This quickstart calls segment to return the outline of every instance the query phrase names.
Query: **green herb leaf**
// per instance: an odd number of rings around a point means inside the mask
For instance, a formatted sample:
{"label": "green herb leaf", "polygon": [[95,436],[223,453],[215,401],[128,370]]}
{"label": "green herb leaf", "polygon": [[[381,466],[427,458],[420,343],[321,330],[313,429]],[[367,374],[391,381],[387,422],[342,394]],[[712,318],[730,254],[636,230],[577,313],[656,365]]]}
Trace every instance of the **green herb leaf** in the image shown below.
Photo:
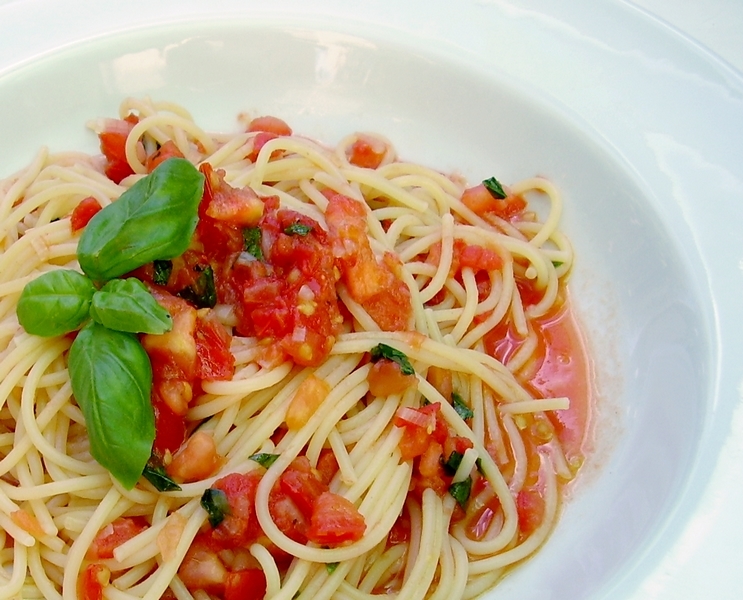
{"label": "green herb leaf", "polygon": [[415,373],[413,368],[409,361],[408,357],[402,352],[392,347],[382,343],[372,348],[370,353],[372,362],[376,362],[381,359],[386,359],[395,362],[400,366],[402,374],[407,375],[411,375]]}
{"label": "green herb leaf", "polygon": [[194,304],[198,308],[213,308],[217,302],[217,297],[213,271],[212,267],[208,265],[197,265],[193,269],[200,273],[198,277],[193,284],[179,291],[176,295]]}
{"label": "green herb leaf", "polygon": [[303,224],[299,222],[295,222],[284,229],[284,233],[288,235],[294,235],[305,236],[309,234],[313,229],[311,226]]}
{"label": "green herb leaf", "polygon": [[87,319],[91,302],[96,289],[90,279],[79,272],[65,269],[46,272],[28,283],[23,289],[16,309],[19,322],[28,333],[48,337],[62,335],[75,330]]}
{"label": "green herb leaf", "polygon": [[484,180],[482,183],[491,194],[491,195],[497,199],[504,199],[507,195],[504,190],[501,183],[494,177]]}
{"label": "green herb leaf", "polygon": [[169,260],[155,260],[153,263],[153,281],[156,285],[165,286],[167,285],[173,268],[173,263]]}
{"label": "green herb leaf", "polygon": [[552,261],[553,266],[556,268],[558,268],[564,264],[562,261]]}
{"label": "green herb leaf", "polygon": [[138,181],[115,201],[97,213],[83,230],[78,247],[78,261],[83,271],[94,281],[106,281],[120,276],[155,260],[171,259],[180,255],[188,248],[198,220],[198,207],[203,194],[204,176],[187,160],[179,158],[170,158],[159,165],[152,173]]}
{"label": "green herb leaf", "polygon": [[150,458],[155,434],[154,413],[150,399],[152,379],[152,371],[148,356],[136,337],[129,333],[114,331],[94,322],[89,322],[78,334],[69,351],[68,365],[73,393],[83,413],[90,441],[91,455],[103,466],[127,489],[133,488]]}
{"label": "green herb leaf", "polygon": [[258,453],[248,457],[252,460],[258,463],[262,466],[267,469],[278,459],[280,455],[276,454],[264,453]]}
{"label": "green herb leaf", "polygon": [[158,303],[142,282],[134,278],[111,280],[93,295],[90,311],[91,318],[97,322],[113,330],[135,333],[142,333],[161,334],[172,329],[172,319],[169,312]]}
{"label": "green herb leaf", "polygon": [[200,502],[201,505],[207,513],[210,525],[214,528],[218,526],[231,511],[228,499],[224,491],[213,488],[208,488],[203,492]]}
{"label": "green herb leaf", "polygon": [[461,396],[456,392],[452,392],[452,402],[456,413],[464,420],[471,419],[474,415],[473,411],[465,404]]}
{"label": "green herb leaf", "polygon": [[339,565],[339,562],[335,562],[333,563],[326,563],[326,569],[328,573],[328,574],[332,574],[336,570]]}
{"label": "green herb leaf", "polygon": [[464,507],[470,496],[472,485],[472,478],[468,476],[465,480],[451,484],[449,488],[449,493],[463,509]]}
{"label": "green herb leaf", "polygon": [[243,234],[244,250],[250,254],[258,260],[263,260],[264,258],[261,245],[262,239],[262,233],[260,227],[251,227],[243,229]]}
{"label": "green herb leaf", "polygon": [[166,472],[163,466],[157,461],[151,459],[145,467],[142,475],[160,492],[179,491],[182,489]]}
{"label": "green herb leaf", "polygon": [[445,462],[441,462],[447,474],[454,475],[459,467],[463,458],[463,454],[455,450],[456,451],[452,451],[448,458]]}

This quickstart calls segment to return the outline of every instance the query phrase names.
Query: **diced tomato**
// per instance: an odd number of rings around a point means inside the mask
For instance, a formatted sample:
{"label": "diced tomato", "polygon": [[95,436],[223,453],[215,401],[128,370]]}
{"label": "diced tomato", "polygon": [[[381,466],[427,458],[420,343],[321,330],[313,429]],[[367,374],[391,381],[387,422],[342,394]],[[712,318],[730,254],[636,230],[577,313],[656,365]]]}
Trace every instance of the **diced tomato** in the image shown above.
{"label": "diced tomato", "polygon": [[135,517],[120,517],[100,530],[89,547],[86,557],[91,560],[109,559],[113,557],[113,552],[115,548],[147,529],[148,525],[144,519]]}
{"label": "diced tomato", "polygon": [[105,173],[109,179],[119,184],[121,180],[134,173],[126,158],[126,154],[125,147],[127,138],[137,121],[135,116],[131,118],[122,120],[116,120],[112,119],[108,121],[105,129],[99,134],[100,148],[106,159]]}
{"label": "diced tomato", "polygon": [[335,475],[339,469],[338,463],[334,453],[331,449],[325,449],[321,451],[318,459],[316,469],[325,485],[329,485]]}
{"label": "diced tomato", "polygon": [[347,542],[355,542],[362,538],[366,530],[366,525],[364,517],[350,501],[342,496],[328,491],[319,496],[315,504],[307,534],[309,540],[322,545],[335,545]]}
{"label": "diced tomato", "polygon": [[223,592],[227,577],[227,570],[215,551],[209,547],[197,536],[185,556],[178,570],[178,574],[184,585],[191,590],[199,590],[219,594]]}
{"label": "diced tomato", "polygon": [[226,548],[233,548],[248,545],[257,539],[262,533],[255,511],[255,501],[256,491],[262,475],[257,471],[252,471],[246,474],[233,473],[217,480],[211,487],[224,491],[230,506],[230,511],[219,525],[210,531],[211,539],[220,546]]}
{"label": "diced tomato", "polygon": [[522,212],[527,206],[526,202],[522,196],[509,194],[503,199],[496,198],[482,183],[465,190],[461,198],[462,203],[476,213],[481,216],[492,213],[504,219],[508,219]]}
{"label": "diced tomato", "polygon": [[186,443],[175,455],[172,461],[166,468],[168,474],[179,481],[190,482],[201,480],[213,475],[222,464],[223,459],[218,455],[214,438],[204,431],[195,431]]}
{"label": "diced tomato", "polygon": [[402,513],[395,522],[388,535],[388,545],[393,546],[399,544],[409,542],[411,531],[410,517],[407,509],[403,509]]}
{"label": "diced tomato", "polygon": [[[303,544],[307,543],[307,536],[306,534],[309,523],[309,519],[297,506],[280,485],[273,487],[269,497],[269,511],[273,520],[282,533],[298,543]],[[274,549],[274,555],[281,554]]]}
{"label": "diced tomato", "polygon": [[521,490],[518,494],[516,500],[519,524],[519,533],[522,538],[527,536],[534,532],[534,531],[544,519],[545,504],[544,499],[541,494],[537,489],[530,488]]}
{"label": "diced tomato", "polygon": [[501,257],[493,250],[476,245],[469,245],[462,243],[458,253],[459,264],[461,268],[469,267],[475,271],[484,270],[490,272],[501,268],[503,263]]}
{"label": "diced tomato", "polygon": [[230,350],[230,346],[232,337],[226,329],[217,319],[216,315],[211,310],[202,310],[197,313],[195,332],[196,355],[195,376],[200,379],[206,381],[231,379],[234,373],[235,358]]}
{"label": "diced tomato", "polygon": [[325,380],[319,378],[312,374],[301,383],[290,403],[286,414],[285,421],[289,430],[298,430],[305,425],[325,399],[330,391],[330,387]]}
{"label": "diced tomato", "polygon": [[250,187],[236,188],[227,183],[224,178],[226,173],[221,169],[215,170],[207,163],[203,163],[200,168],[201,172],[205,175],[205,188],[204,197],[206,201],[205,214],[215,220],[232,224],[240,227],[255,226],[264,212],[264,203]]}
{"label": "diced tomato", "polygon": [[405,427],[399,446],[401,453],[402,460],[407,461],[423,454],[431,441],[430,435],[426,432],[425,428],[419,427]]}
{"label": "diced tomato", "polygon": [[102,208],[100,204],[96,198],[90,196],[83,199],[73,210],[71,217],[71,228],[73,232],[83,229],[88,223]]}
{"label": "diced tomato", "polygon": [[224,600],[262,600],[266,593],[267,584],[264,572],[261,569],[249,568],[228,573],[226,577]]}
{"label": "diced tomato", "polygon": [[338,193],[328,193],[329,200],[325,215],[334,254],[340,266],[343,279],[352,298],[364,307],[370,315],[383,330],[392,331],[406,330],[412,313],[409,289],[394,271],[398,268],[395,257],[388,253],[379,262],[372,252],[367,233],[366,210],[362,203]]}
{"label": "diced tomato", "polygon": [[279,482],[280,487],[292,500],[304,515],[308,518],[313,514],[315,505],[319,497],[328,490],[328,486],[322,480],[321,476],[311,467],[308,458],[301,456],[296,458],[281,476]]}
{"label": "diced tomato", "polygon": [[155,427],[156,433],[153,445],[153,453],[162,458],[168,453],[173,454],[177,451],[186,439],[186,427],[184,417],[176,414],[160,397],[159,394],[153,394],[152,402],[155,415]]}
{"label": "diced tomato", "polygon": [[393,394],[399,394],[416,385],[417,380],[414,374],[403,375],[399,364],[391,360],[381,359],[374,363],[371,368],[367,377],[370,393],[377,397],[386,397]]}
{"label": "diced tomato", "polygon": [[433,440],[429,440],[429,442],[417,465],[419,474],[425,477],[429,477],[438,476],[440,472],[443,453],[443,448],[441,444]]}
{"label": "diced tomato", "polygon": [[78,584],[78,598],[81,600],[102,600],[103,596],[103,588],[109,584],[110,576],[110,569],[104,565],[98,563],[94,563],[86,566],[81,574]]}
{"label": "diced tomato", "polygon": [[154,152],[147,157],[145,165],[148,173],[150,173],[163,162],[174,157],[185,158],[181,151],[172,140],[168,140]]}
{"label": "diced tomato", "polygon": [[252,119],[247,128],[247,132],[267,132],[272,133],[278,136],[288,136],[292,135],[292,129],[286,122],[279,118],[268,115],[266,116],[260,116]]}
{"label": "diced tomato", "polygon": [[35,515],[23,509],[18,509],[10,513],[11,521],[35,537],[39,538],[45,534],[44,530]]}
{"label": "diced tomato", "polygon": [[366,135],[358,134],[357,138],[346,152],[349,162],[354,165],[360,167],[374,169],[378,168],[384,158],[387,148],[383,141]]}

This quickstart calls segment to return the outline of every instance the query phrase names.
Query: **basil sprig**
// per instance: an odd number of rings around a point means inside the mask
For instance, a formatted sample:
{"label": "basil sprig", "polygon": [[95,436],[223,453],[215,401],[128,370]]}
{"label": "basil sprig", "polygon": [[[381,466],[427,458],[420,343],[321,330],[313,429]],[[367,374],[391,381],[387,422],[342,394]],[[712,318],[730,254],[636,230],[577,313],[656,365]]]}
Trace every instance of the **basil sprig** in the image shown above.
{"label": "basil sprig", "polygon": [[182,254],[188,247],[198,222],[198,206],[202,198],[204,177],[190,162],[181,158],[172,158],[163,162],[149,175],[139,180],[112,203],[93,217],[84,230],[78,245],[78,260],[83,271],[94,281],[106,281],[120,276],[155,260],[172,259]]}
{"label": "basil sprig", "polygon": [[135,279],[119,280],[115,278],[155,260],[166,260],[181,254],[189,246],[198,218],[198,207],[203,191],[204,177],[186,160],[173,158],[164,162],[91,219],[81,237],[78,249],[78,261],[85,274],[64,269],[47,272],[30,282],[22,291],[17,308],[19,323],[30,333],[43,336],[63,335],[82,327],[71,346],[68,361],[72,390],[85,418],[92,456],[127,489],[133,488],[150,459],[155,433],[154,413],[151,402],[152,370],[148,356],[135,333],[161,334],[171,329],[172,321],[168,312],[159,305],[142,283]]}

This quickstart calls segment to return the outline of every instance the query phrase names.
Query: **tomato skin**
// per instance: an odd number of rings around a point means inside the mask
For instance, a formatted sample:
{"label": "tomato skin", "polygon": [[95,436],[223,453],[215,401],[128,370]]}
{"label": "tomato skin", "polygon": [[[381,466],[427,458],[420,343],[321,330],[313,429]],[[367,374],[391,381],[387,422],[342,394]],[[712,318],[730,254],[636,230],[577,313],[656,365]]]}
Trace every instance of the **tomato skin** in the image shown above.
{"label": "tomato skin", "polygon": [[119,517],[99,531],[88,550],[86,557],[90,560],[108,559],[113,558],[114,549],[143,531],[148,527],[147,523],[144,519],[135,517]]}
{"label": "tomato skin", "polygon": [[195,377],[204,381],[225,380],[231,379],[234,373],[235,358],[230,350],[230,346],[232,337],[222,324],[218,321],[213,311],[198,311],[194,336],[196,345],[196,356]]}
{"label": "tomato skin", "polygon": [[92,218],[96,214],[103,208],[95,197],[90,196],[83,199],[73,210],[71,217],[71,228],[74,233],[84,228]]}
{"label": "tomato skin", "polygon": [[224,600],[262,600],[266,593],[267,584],[264,572],[261,569],[249,568],[228,573],[226,579],[225,585]]}
{"label": "tomato skin", "polygon": [[172,140],[168,140],[154,152],[146,158],[145,165],[147,172],[150,173],[163,162],[174,157],[185,158],[181,151]]}
{"label": "tomato skin", "polygon": [[347,542],[354,542],[360,540],[364,535],[366,528],[365,520],[354,504],[342,496],[329,491],[321,494],[315,503],[307,535],[309,540],[322,545],[335,545]]}
{"label": "tomato skin", "polygon": [[81,575],[78,584],[78,594],[80,600],[102,600],[103,596],[103,589],[106,584],[107,586],[110,575],[110,570],[104,565],[97,563],[93,563],[86,566]]}

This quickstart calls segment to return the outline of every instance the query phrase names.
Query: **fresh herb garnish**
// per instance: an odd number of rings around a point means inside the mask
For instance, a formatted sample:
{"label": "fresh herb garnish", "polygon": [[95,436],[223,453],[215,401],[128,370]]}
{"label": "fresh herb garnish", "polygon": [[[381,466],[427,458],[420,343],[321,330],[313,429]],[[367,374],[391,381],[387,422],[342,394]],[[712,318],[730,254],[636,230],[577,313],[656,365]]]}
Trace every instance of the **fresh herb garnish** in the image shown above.
{"label": "fresh herb garnish", "polygon": [[460,394],[456,392],[452,392],[452,399],[453,407],[458,415],[464,420],[470,419],[474,416],[474,412],[465,404]]}
{"label": "fresh herb garnish", "polygon": [[463,458],[463,454],[455,450],[451,452],[451,453],[445,462],[441,462],[444,469],[449,475],[454,475],[459,467]]}
{"label": "fresh herb garnish", "polygon": [[83,413],[88,432],[91,454],[103,466],[128,490],[134,487],[150,457],[155,433],[154,414],[150,398],[152,379],[152,372],[149,357],[134,334],[112,330],[91,320],[79,332],[69,350],[68,367],[74,396]]}
{"label": "fresh herb garnish", "polygon": [[556,268],[558,268],[564,264],[562,261],[552,261],[553,266]]}
{"label": "fresh herb garnish", "polygon": [[497,199],[504,199],[507,195],[502,185],[495,177],[490,177],[492,178],[487,179],[482,182],[491,195]]}
{"label": "fresh herb garnish", "polygon": [[173,158],[167,160],[121,195],[119,199],[99,211],[87,225],[78,244],[78,261],[85,274],[63,269],[48,272],[31,281],[23,290],[17,309],[20,324],[30,333],[45,336],[63,335],[82,327],[69,349],[68,365],[73,394],[85,417],[92,456],[126,488],[131,490],[143,473],[150,458],[155,434],[154,414],[151,402],[152,371],[149,358],[135,334],[141,332],[161,333],[172,328],[171,319],[140,282],[114,278],[151,262],[173,258],[187,249],[198,221],[198,206],[202,196],[204,178],[188,160]]}
{"label": "fresh herb garnish", "polygon": [[263,255],[261,243],[262,237],[262,233],[260,227],[250,227],[243,229],[243,234],[244,250],[258,260],[263,260],[264,256]]}
{"label": "fresh herb garnish", "polygon": [[372,362],[376,362],[381,359],[391,360],[399,365],[403,375],[413,375],[415,372],[407,356],[402,352],[394,348],[383,343],[381,343],[371,349],[370,353]]}
{"label": "fresh herb garnish", "polygon": [[179,491],[182,489],[166,472],[163,466],[160,463],[152,458],[145,467],[142,475],[160,492]]}
{"label": "fresh herb garnish", "polygon": [[93,296],[90,308],[90,315],[93,320],[111,329],[124,332],[160,334],[164,333],[172,328],[172,319],[170,313],[159,304],[141,281],[134,278],[111,280],[98,291]]}
{"label": "fresh herb garnish", "polygon": [[279,458],[279,454],[262,453],[258,453],[248,457],[252,460],[256,462],[262,466],[267,469]]}
{"label": "fresh herb garnish", "polygon": [[450,494],[463,509],[470,496],[472,485],[472,478],[468,476],[467,478],[459,482],[453,483],[450,486],[448,490]]}
{"label": "fresh herb garnish", "polygon": [[310,226],[299,222],[295,222],[284,229],[284,233],[288,235],[293,235],[306,236],[314,229]]}
{"label": "fresh herb garnish", "polygon": [[339,562],[335,562],[333,563],[326,563],[326,569],[328,573],[328,574],[332,574],[336,570],[339,565]]}
{"label": "fresh herb garnish", "polygon": [[200,273],[195,281],[190,285],[176,293],[176,295],[190,302],[198,308],[213,308],[217,302],[217,296],[213,270],[210,265],[197,265],[193,267],[194,271]]}
{"label": "fresh herb garnish", "polygon": [[200,502],[201,505],[207,513],[210,525],[214,528],[218,526],[230,512],[230,506],[225,492],[219,489],[209,488],[203,492]]}
{"label": "fresh herb garnish", "polygon": [[120,276],[155,260],[172,259],[182,254],[189,246],[198,221],[198,208],[203,192],[204,176],[187,160],[180,158],[170,158],[159,165],[152,173],[138,181],[115,201],[100,211],[92,218],[83,231],[78,246],[78,261],[82,270],[94,281],[106,281]]}
{"label": "fresh herb garnish", "polygon": [[153,283],[162,286],[167,286],[173,268],[173,264],[171,260],[155,260],[153,263]]}

